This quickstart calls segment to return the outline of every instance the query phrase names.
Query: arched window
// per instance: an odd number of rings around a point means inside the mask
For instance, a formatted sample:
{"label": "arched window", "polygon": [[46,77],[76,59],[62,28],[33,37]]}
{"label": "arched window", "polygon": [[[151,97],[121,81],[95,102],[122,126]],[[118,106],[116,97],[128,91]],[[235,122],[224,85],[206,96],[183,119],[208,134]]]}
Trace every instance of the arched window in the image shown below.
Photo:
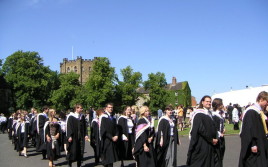
{"label": "arched window", "polygon": [[67,73],[71,72],[70,71],[70,67],[67,67]]}
{"label": "arched window", "polygon": [[89,71],[91,71],[91,67],[89,67]]}
{"label": "arched window", "polygon": [[74,72],[77,73],[77,67],[75,66],[74,68]]}

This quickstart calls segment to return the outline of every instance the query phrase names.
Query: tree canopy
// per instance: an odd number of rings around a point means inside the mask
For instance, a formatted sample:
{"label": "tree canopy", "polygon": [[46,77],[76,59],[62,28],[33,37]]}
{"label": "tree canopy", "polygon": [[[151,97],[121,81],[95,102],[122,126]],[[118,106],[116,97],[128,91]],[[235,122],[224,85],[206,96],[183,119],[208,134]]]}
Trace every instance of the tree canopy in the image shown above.
{"label": "tree canopy", "polygon": [[134,72],[130,66],[120,70],[122,78],[121,81],[115,72],[115,68],[111,66],[109,59],[104,57],[98,57],[93,60],[92,67],[92,71],[90,72],[88,81],[83,86],[79,82],[79,75],[73,72],[65,74],[59,74],[55,71],[51,71],[49,67],[43,65],[43,60],[37,52],[28,52],[18,51],[7,57],[4,64],[0,58],[0,78],[7,83],[6,86],[1,86],[10,92],[8,98],[4,98],[11,102],[7,105],[6,110],[10,107],[16,109],[30,109],[31,107],[40,108],[44,105],[49,105],[58,110],[66,110],[73,107],[76,104],[82,104],[87,109],[91,107],[98,108],[104,107],[107,102],[114,102],[115,112],[122,112],[125,106],[131,106],[136,104],[140,97],[145,97],[142,93],[138,92],[137,89],[143,86],[145,90],[149,92],[149,100],[143,105],[148,105],[154,115],[159,108],[164,109],[165,106],[172,103],[179,102],[183,104],[190,105],[191,101],[191,92],[188,83],[184,84],[182,90],[175,90],[179,97],[175,97],[174,92],[166,90],[167,83],[165,78],[165,74],[160,72],[155,73],[149,73],[147,81],[142,82],[142,74],[139,72]]}
{"label": "tree canopy", "polygon": [[65,74],[60,74],[59,78],[60,82],[60,86],[59,89],[53,91],[51,96],[50,100],[55,107],[56,109],[65,110],[66,110],[73,107],[71,106],[75,105],[71,103],[76,99],[76,93],[80,88],[80,84],[78,78],[79,80],[79,75],[72,72],[71,73]]}
{"label": "tree canopy", "polygon": [[160,108],[164,109],[163,108],[167,105],[167,98],[169,95],[169,94],[165,88],[165,87],[167,84],[165,77],[165,74],[160,72],[155,73],[157,74],[152,73],[148,74],[148,80],[144,82],[144,88],[149,91],[150,99],[148,102],[149,107],[152,112],[152,113],[156,114],[156,111]]}
{"label": "tree canopy", "polygon": [[112,67],[111,68],[109,59],[104,57],[99,57],[94,60],[92,68],[93,69],[90,75],[88,80],[85,85],[85,93],[87,97],[87,106],[93,106],[97,108],[102,107],[108,102],[112,102],[114,98],[115,92],[115,84],[117,76],[116,76],[114,67]]}
{"label": "tree canopy", "polygon": [[142,74],[139,72],[133,72],[133,69],[129,66],[128,65],[125,69],[121,69],[121,74],[123,78],[123,80],[122,81],[118,81],[118,85],[116,87],[116,94],[117,100],[115,101],[116,105],[122,107],[120,108],[122,112],[122,109],[126,106],[130,106],[135,105],[138,98],[141,94],[137,92],[137,88],[139,88],[141,83],[142,83]]}
{"label": "tree canopy", "polygon": [[18,51],[6,58],[5,62],[2,68],[5,78],[7,82],[11,87],[14,94],[14,100],[17,108],[26,109],[37,106],[41,106],[48,103],[48,99],[55,80],[56,72],[51,71],[49,68],[43,65],[43,61],[37,52],[28,52]]}

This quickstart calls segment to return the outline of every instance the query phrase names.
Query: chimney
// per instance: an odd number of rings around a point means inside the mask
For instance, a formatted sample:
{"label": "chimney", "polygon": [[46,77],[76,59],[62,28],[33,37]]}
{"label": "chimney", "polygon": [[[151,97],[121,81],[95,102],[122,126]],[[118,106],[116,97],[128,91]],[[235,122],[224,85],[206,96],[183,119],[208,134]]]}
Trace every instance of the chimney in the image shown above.
{"label": "chimney", "polygon": [[176,82],[176,77],[172,77],[172,85],[176,85],[177,81]]}

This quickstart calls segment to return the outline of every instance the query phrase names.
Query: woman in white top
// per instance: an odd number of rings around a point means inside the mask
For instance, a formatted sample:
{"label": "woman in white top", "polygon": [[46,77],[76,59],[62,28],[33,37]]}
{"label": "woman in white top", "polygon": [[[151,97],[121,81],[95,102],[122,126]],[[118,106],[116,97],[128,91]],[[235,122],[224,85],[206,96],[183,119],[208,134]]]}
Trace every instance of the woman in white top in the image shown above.
{"label": "woman in white top", "polygon": [[126,106],[124,110],[123,115],[120,116],[118,120],[119,139],[119,150],[121,161],[121,166],[123,166],[123,160],[132,160],[133,158],[132,153],[132,149],[134,145],[134,131],[135,129],[134,122],[131,116],[132,112],[132,110],[130,106]]}
{"label": "woman in white top", "polygon": [[235,130],[239,130],[239,117],[238,104],[234,104],[233,107],[234,107],[232,111],[232,118],[234,126],[233,130],[234,129]]}

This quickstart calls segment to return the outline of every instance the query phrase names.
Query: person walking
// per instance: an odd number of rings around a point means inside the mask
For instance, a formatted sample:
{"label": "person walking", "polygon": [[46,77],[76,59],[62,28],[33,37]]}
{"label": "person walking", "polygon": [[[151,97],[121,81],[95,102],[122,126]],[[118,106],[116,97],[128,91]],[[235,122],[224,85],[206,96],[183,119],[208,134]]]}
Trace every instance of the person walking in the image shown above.
{"label": "person walking", "polygon": [[239,120],[240,116],[239,118],[238,104],[234,104],[233,107],[232,114],[233,128],[235,130],[239,130]]}
{"label": "person walking", "polygon": [[126,106],[124,110],[123,115],[120,116],[118,120],[118,125],[119,137],[118,141],[120,160],[121,158],[121,166],[124,166],[123,160],[133,160],[132,151],[132,149],[134,145],[134,134],[135,128],[133,119],[131,117],[132,111],[131,106]]}
{"label": "person walking", "polygon": [[100,134],[99,136],[100,128],[99,130],[100,126],[99,127],[100,122],[99,119],[104,112],[104,110],[103,109],[99,109],[94,112],[96,112],[96,116],[92,121],[90,129],[90,144],[94,151],[95,165],[98,165],[100,161],[101,153],[101,145]]}
{"label": "person walking", "polygon": [[167,106],[164,111],[165,115],[161,117],[158,123],[157,127],[156,140],[155,147],[157,158],[157,163],[156,163],[158,167],[177,167],[177,146],[179,143],[178,129],[176,128],[175,124],[171,118],[172,110],[173,110],[171,106]]}
{"label": "person walking", "polygon": [[19,153],[19,155],[22,155],[27,158],[28,157],[27,154],[28,139],[29,131],[30,122],[26,121],[25,116],[26,115],[22,114],[21,113],[20,120],[17,125],[18,125],[17,128],[17,150]]}
{"label": "person walking", "polygon": [[86,124],[85,116],[82,114],[83,108],[81,104],[76,104],[74,107],[74,113],[72,112],[68,115],[66,123],[67,126],[66,129],[67,147],[67,154],[66,158],[68,161],[68,166],[71,167],[73,162],[77,161],[77,167],[80,167],[82,163],[84,151],[85,144],[85,140],[89,141],[88,134]]}
{"label": "person walking", "polygon": [[138,121],[136,130],[135,143],[133,153],[134,157],[135,155],[135,159],[137,162],[137,166],[140,167],[154,167],[156,166],[155,157],[155,151],[153,146],[154,132],[152,128],[150,120],[149,121],[150,112],[149,108],[146,106],[142,106],[140,109],[140,118]]}
{"label": "person walking", "polygon": [[256,99],[256,103],[253,105],[247,108],[242,119],[242,126],[240,134],[241,142],[241,148],[239,162],[239,167],[263,167],[268,166],[268,158],[267,160],[268,150],[267,135],[268,133],[266,124],[265,120],[265,116],[263,112],[268,104],[268,93],[264,91],[263,91],[258,94],[258,95]]}
{"label": "person walking", "polygon": [[59,123],[57,119],[55,118],[56,112],[54,109],[49,109],[48,117],[48,121],[46,122],[44,126],[45,132],[45,139],[47,151],[47,158],[49,161],[49,167],[55,167],[54,163],[52,163],[60,157],[60,132],[61,128]]}
{"label": "person walking", "polygon": [[190,140],[189,147],[187,155],[187,165],[191,167],[215,167],[218,162],[216,162],[220,159],[220,155],[217,154],[216,150],[216,146],[218,142],[217,135],[217,130],[213,121],[212,114],[210,110],[211,106],[211,97],[206,95],[201,100],[199,104],[199,109],[196,110],[192,120],[192,126],[190,132],[190,136],[189,134]]}
{"label": "person walking", "polygon": [[116,125],[116,120],[113,116],[112,114],[113,112],[113,104],[111,103],[107,103],[105,107],[105,113],[101,115],[100,120],[100,137],[102,145],[101,151],[102,153],[102,164],[106,167],[113,167],[113,163],[119,160],[118,150],[117,143],[119,134]]}
{"label": "person walking", "polygon": [[37,152],[42,152],[43,161],[45,158],[46,160],[46,148],[44,132],[44,127],[45,123],[48,119],[47,112],[48,114],[49,108],[48,106],[44,106],[42,109],[43,112],[39,114],[38,114],[36,123],[38,135],[37,136],[37,141],[36,145],[37,149]]}
{"label": "person walking", "polygon": [[225,150],[225,140],[224,135],[225,131],[224,122],[223,112],[222,110],[224,106],[221,98],[215,98],[212,103],[213,112],[212,113],[214,122],[218,132],[218,137],[217,135],[218,140],[218,144],[216,145],[218,153],[219,155],[220,153],[220,158],[217,166],[222,167],[223,165],[223,161]]}

